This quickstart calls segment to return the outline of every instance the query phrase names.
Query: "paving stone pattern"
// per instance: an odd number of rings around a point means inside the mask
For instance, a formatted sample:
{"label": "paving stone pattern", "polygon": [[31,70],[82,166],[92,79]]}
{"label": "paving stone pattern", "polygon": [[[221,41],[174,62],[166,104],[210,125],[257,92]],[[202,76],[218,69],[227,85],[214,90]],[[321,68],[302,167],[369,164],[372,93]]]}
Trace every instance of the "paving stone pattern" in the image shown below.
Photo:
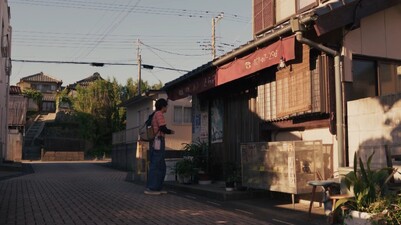
{"label": "paving stone pattern", "polygon": [[222,209],[205,203],[171,194],[156,196],[143,195],[144,187],[125,181],[126,173],[90,163],[38,163],[32,165],[35,173],[0,181],[0,224],[116,224],[200,224],[268,224],[268,223],[254,219],[240,213]]}

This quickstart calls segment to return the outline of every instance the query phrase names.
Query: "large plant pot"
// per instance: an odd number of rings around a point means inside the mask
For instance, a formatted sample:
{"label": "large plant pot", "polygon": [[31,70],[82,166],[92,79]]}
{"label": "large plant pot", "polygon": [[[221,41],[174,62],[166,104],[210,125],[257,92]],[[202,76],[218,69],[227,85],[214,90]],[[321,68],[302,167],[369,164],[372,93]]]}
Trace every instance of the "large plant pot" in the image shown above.
{"label": "large plant pot", "polygon": [[178,182],[181,184],[190,184],[191,182],[191,176],[185,175],[178,175]]}
{"label": "large plant pot", "polygon": [[344,221],[344,225],[373,225],[373,223],[371,219],[372,215],[371,213],[362,212],[356,211],[352,211],[345,217]]}
{"label": "large plant pot", "polygon": [[225,185],[226,183],[226,188],[225,186],[226,191],[233,191],[235,186],[235,183],[233,182],[226,182]]}

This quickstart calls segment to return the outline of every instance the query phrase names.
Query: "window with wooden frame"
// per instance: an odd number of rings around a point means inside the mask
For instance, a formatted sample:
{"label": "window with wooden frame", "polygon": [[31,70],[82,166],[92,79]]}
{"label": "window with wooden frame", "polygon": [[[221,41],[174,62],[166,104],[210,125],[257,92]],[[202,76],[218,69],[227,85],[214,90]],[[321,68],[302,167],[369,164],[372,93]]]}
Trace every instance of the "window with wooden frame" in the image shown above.
{"label": "window with wooden frame", "polygon": [[274,19],[274,0],[254,0],[253,3],[253,33],[255,36],[261,33],[267,29],[273,26],[275,22]]}
{"label": "window with wooden frame", "polygon": [[191,107],[178,106],[174,106],[174,123],[177,124],[187,124],[191,123],[191,116],[192,111]]}
{"label": "window with wooden frame", "polygon": [[277,117],[283,117],[301,113],[312,110],[312,96],[311,83],[310,58],[310,49],[307,45],[303,45],[302,52],[302,62],[300,63],[293,64],[284,69],[281,70],[276,73],[276,90],[277,94],[276,98],[276,103]]}
{"label": "window with wooden frame", "polygon": [[297,13],[300,13],[307,10],[312,8],[318,6],[318,0],[296,0],[296,7]]}
{"label": "window with wooden frame", "polygon": [[275,18],[277,23],[280,23],[290,18],[291,16],[296,14],[296,7],[295,0],[276,0],[275,3]]}
{"label": "window with wooden frame", "polygon": [[283,22],[287,20],[292,16],[296,15],[297,13],[301,13],[305,11],[313,8],[319,5],[319,0],[253,0],[253,33],[255,36],[260,34],[264,32],[275,25]]}
{"label": "window with wooden frame", "polygon": [[381,59],[367,58],[357,56],[353,58],[352,65],[352,75],[353,79],[352,86],[352,93],[349,100],[353,100],[358,99],[369,97],[389,95],[392,94],[401,93],[401,62],[397,61]]}
{"label": "window with wooden frame", "polygon": [[330,61],[328,57],[315,50],[303,45],[303,53],[302,62],[290,65],[276,72],[276,81],[259,85],[257,91],[258,91],[257,104],[258,102],[257,112],[258,116],[266,121],[289,117],[302,114],[311,113],[328,113],[330,109],[330,99],[331,91],[328,79],[330,78]]}

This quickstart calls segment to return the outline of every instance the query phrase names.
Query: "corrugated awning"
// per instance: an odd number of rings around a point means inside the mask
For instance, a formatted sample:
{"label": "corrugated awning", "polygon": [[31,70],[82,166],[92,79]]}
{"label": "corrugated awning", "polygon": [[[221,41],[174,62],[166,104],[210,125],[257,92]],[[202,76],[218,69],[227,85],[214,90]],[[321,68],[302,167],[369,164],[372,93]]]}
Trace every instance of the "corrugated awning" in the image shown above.
{"label": "corrugated awning", "polygon": [[195,78],[189,79],[177,85],[173,88],[171,88],[167,89],[168,98],[173,101],[175,100],[184,98],[188,96],[197,94],[203,92],[212,88],[216,86],[215,84],[216,77],[215,79],[216,74],[214,70],[209,72],[205,73]]}

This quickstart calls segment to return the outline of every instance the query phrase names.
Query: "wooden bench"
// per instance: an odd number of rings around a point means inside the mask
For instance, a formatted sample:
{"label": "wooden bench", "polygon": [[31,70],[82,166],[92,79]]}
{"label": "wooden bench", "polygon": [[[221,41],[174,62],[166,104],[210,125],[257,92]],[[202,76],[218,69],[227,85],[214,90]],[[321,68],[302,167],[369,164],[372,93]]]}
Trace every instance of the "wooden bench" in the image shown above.
{"label": "wooden bench", "polygon": [[354,197],[353,195],[347,194],[341,194],[337,195],[335,195],[329,196],[331,200],[332,198],[332,212],[334,211],[336,202],[338,201],[336,200],[344,199],[348,199]]}

